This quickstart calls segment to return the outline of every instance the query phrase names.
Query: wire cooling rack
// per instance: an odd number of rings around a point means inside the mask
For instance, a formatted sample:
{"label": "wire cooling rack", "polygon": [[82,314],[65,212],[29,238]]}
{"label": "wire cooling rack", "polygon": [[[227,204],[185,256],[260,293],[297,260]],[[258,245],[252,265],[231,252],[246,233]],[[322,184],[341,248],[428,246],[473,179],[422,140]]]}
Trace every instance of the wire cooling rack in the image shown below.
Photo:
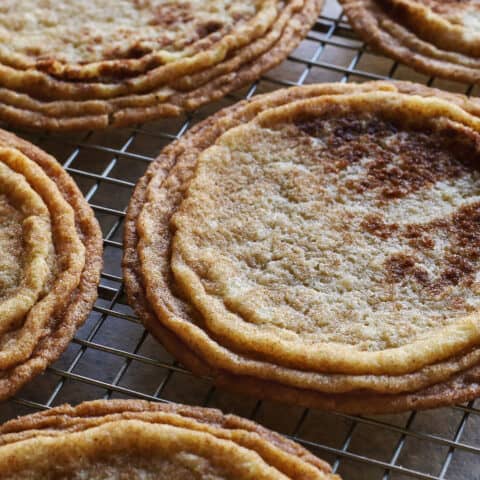
{"label": "wire cooling rack", "polygon": [[480,480],[480,401],[448,408],[386,416],[358,417],[290,406],[233,395],[215,388],[208,379],[196,377],[183,368],[145,331],[127,303],[123,288],[121,268],[123,222],[126,208],[136,182],[164,146],[184,133],[191,125],[215,111],[240,99],[286,86],[331,81],[360,81],[391,78],[416,81],[441,88],[475,95],[475,88],[424,76],[370,51],[354,35],[335,0],[328,0],[322,14],[307,37],[285,62],[254,84],[216,103],[185,117],[148,123],[131,128],[74,135],[33,135],[17,132],[54,155],[75,179],[95,211],[104,233],[105,266],[99,291],[99,298],[91,315],[59,361],[23,389],[17,397],[0,406],[0,421],[68,402],[76,404],[82,401],[100,398],[138,398],[216,407],[253,419],[294,439],[331,463],[344,480],[396,480],[419,479]]}

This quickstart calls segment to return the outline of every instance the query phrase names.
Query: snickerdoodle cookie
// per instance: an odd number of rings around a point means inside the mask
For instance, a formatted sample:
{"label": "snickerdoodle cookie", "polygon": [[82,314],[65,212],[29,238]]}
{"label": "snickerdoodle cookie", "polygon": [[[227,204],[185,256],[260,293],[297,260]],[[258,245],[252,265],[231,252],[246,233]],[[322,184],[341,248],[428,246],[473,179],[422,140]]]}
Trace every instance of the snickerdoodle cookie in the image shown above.
{"label": "snickerdoodle cookie", "polygon": [[456,1],[448,0],[339,0],[353,28],[362,39],[376,49],[424,73],[469,83],[478,83],[480,79],[480,35],[478,28],[480,17],[480,7],[478,2],[469,0]]}
{"label": "snickerdoodle cookie", "polygon": [[409,83],[374,82],[363,84],[324,84],[288,89],[255,98],[219,112],[167,147],[137,185],[126,219],[124,268],[129,299],[146,325],[181,361],[196,372],[212,375],[218,383],[237,390],[313,406],[357,412],[405,410],[462,401],[477,395],[480,357],[479,277],[480,257],[480,170],[480,122],[478,101]]}
{"label": "snickerdoodle cookie", "polygon": [[306,34],[320,12],[323,0],[184,0],[180,1],[162,0],[70,0],[59,3],[54,1],[8,0],[0,5],[0,120],[13,124],[45,130],[72,130],[124,125],[159,117],[176,115],[218,98],[258,78],[262,73],[278,64],[290,53]]}
{"label": "snickerdoodle cookie", "polygon": [[332,474],[328,465],[297,444],[250,421],[231,415],[224,415],[217,410],[171,404],[167,405],[131,400],[125,400],[87,402],[75,407],[64,405],[42,413],[18,418],[0,426],[0,470],[2,477],[14,480],[33,479],[74,479],[189,480],[268,480],[341,480],[338,476]]}
{"label": "snickerdoodle cookie", "polygon": [[96,297],[102,260],[102,241],[100,229],[91,209],[72,179],[54,159],[41,150],[9,133],[0,130],[0,275],[0,400],[12,395],[31,378],[42,371],[60,355],[88,314]]}

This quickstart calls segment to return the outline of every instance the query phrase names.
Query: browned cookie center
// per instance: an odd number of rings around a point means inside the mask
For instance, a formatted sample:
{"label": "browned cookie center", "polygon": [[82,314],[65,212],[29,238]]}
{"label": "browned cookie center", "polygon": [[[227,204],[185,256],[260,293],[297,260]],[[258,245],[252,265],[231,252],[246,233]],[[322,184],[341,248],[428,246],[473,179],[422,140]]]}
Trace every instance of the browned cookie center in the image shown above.
{"label": "browned cookie center", "polygon": [[[296,123],[299,129],[313,138],[321,154],[321,159],[338,172],[365,163],[362,173],[358,178],[345,180],[342,190],[356,194],[373,194],[377,206],[384,207],[390,202],[412,195],[421,190],[432,188],[436,183],[478,175],[478,161],[477,136],[462,129],[447,127],[438,130],[428,129],[410,129],[398,123],[368,116],[360,117],[351,116],[327,120],[319,118]],[[384,240],[394,236],[410,247],[408,253],[394,253],[385,261],[386,281],[392,283],[402,282],[408,277],[417,282],[431,295],[436,296],[451,285],[460,284],[471,287],[474,282],[480,256],[480,202],[474,202],[461,207],[455,213],[424,223],[409,223],[401,225],[386,218],[380,213],[366,214],[359,225],[363,230]],[[435,233],[449,244],[443,255],[443,268],[435,275],[431,275],[412,250],[427,256],[435,250]],[[455,298],[451,301],[460,308],[465,307],[461,298]]]}
{"label": "browned cookie center", "polygon": [[362,117],[350,116],[330,119],[318,118],[295,123],[300,130],[322,143],[321,149],[322,161],[331,163],[339,171],[362,161],[366,156],[370,158],[364,174],[358,181],[347,183],[347,187],[361,193],[371,190],[376,190],[379,202],[403,197],[418,190],[432,186],[435,182],[446,179],[460,177],[473,169],[477,169],[478,152],[476,142],[477,136],[460,128],[448,127],[437,130],[419,127],[409,128],[397,122],[388,121],[374,116],[366,115]]}

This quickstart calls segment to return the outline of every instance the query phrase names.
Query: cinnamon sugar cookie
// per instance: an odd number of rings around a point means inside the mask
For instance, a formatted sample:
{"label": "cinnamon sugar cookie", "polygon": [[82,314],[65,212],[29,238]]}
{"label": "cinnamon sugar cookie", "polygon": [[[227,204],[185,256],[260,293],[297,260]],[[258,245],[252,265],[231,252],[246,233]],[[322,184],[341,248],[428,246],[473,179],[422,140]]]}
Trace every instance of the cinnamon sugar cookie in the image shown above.
{"label": "cinnamon sugar cookie", "polygon": [[365,42],[394,59],[402,62],[415,69],[427,74],[468,83],[477,83],[480,79],[480,35],[478,31],[478,25],[480,18],[480,8],[477,2],[468,0],[464,1],[412,0],[339,0],[353,28]]}
{"label": "cinnamon sugar cookie", "polygon": [[224,415],[218,410],[177,405],[165,405],[132,400],[126,401],[89,401],[76,407],[63,406],[41,413],[18,418],[0,427],[0,471],[10,479],[43,478],[98,479],[111,478],[183,480],[203,479],[222,480],[296,479],[339,480],[339,476],[331,474],[330,466],[297,444],[250,421],[231,415]]}
{"label": "cinnamon sugar cookie", "polygon": [[173,2],[169,0],[67,1],[60,6],[54,1],[37,2],[30,0],[4,2],[0,8],[0,119],[13,124],[45,130],[67,130],[87,128],[103,128],[109,125],[124,125],[159,117],[176,115],[218,98],[254,80],[284,59],[306,34],[320,12],[322,0],[218,0]]}
{"label": "cinnamon sugar cookie", "polygon": [[478,306],[478,211],[479,104],[474,100],[409,83],[373,82],[359,85],[324,84],[289,89],[262,96],[221,111],[166,148],[137,185],[126,219],[124,268],[129,299],[148,328],[188,367],[236,390],[312,406],[356,412],[389,411],[430,407],[476,397],[480,342]]}
{"label": "cinnamon sugar cookie", "polygon": [[34,146],[4,131],[0,131],[0,247],[2,254],[0,261],[0,400],[9,397],[36,374],[41,372],[59,356],[73,336],[75,330],[86,318],[96,297],[101,265],[102,242],[100,229],[92,211],[73,181],[54,159]]}

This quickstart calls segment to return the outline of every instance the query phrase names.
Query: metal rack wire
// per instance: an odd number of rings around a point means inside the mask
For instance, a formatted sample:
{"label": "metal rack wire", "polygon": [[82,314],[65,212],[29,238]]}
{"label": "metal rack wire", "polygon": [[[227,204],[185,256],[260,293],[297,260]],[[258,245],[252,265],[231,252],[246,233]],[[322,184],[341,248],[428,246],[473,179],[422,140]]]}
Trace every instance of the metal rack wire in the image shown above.
{"label": "metal rack wire", "polygon": [[127,304],[123,289],[121,272],[122,230],[125,209],[136,181],[165,144],[182,135],[191,125],[213,112],[240,99],[285,86],[330,81],[362,81],[376,79],[406,79],[474,95],[476,88],[424,76],[370,51],[354,35],[335,0],[327,0],[323,13],[307,37],[285,62],[251,86],[184,118],[163,120],[125,129],[74,135],[30,135],[18,132],[54,155],[75,179],[96,212],[104,233],[105,265],[97,302],[91,315],[63,356],[43,375],[34,380],[15,398],[0,406],[0,421],[67,402],[75,403],[96,398],[139,398],[167,402],[172,401],[215,407],[253,419],[294,439],[331,463],[345,480],[463,479],[480,480],[480,401],[445,409],[385,416],[364,417],[327,413],[232,395],[215,388],[208,379],[195,377],[177,363],[143,328]]}

